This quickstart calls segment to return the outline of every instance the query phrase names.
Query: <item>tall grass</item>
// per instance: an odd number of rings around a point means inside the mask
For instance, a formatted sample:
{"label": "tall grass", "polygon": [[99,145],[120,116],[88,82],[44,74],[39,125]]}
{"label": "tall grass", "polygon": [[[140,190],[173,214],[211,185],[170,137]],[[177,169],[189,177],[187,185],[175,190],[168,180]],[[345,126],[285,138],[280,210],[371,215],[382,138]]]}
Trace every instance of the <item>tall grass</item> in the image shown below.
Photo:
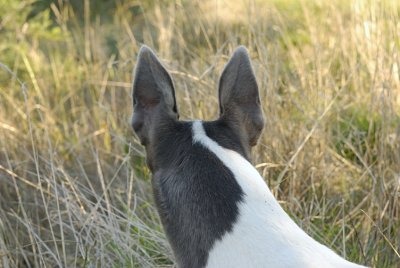
{"label": "tall grass", "polygon": [[261,92],[264,111],[267,121],[260,143],[253,152],[254,163],[286,211],[311,235],[350,260],[376,267],[399,267],[400,263],[400,38],[400,5],[395,1],[260,1],[88,1],[22,1],[0,0],[0,137],[0,263],[2,267],[152,267],[173,266],[173,259],[153,204],[149,172],[145,165],[143,149],[129,127],[131,113],[130,84],[138,50],[143,42],[156,50],[171,73],[175,82],[180,113],[183,119],[197,118],[209,120],[216,117],[218,77],[229,55],[237,45],[244,44],[249,48]]}

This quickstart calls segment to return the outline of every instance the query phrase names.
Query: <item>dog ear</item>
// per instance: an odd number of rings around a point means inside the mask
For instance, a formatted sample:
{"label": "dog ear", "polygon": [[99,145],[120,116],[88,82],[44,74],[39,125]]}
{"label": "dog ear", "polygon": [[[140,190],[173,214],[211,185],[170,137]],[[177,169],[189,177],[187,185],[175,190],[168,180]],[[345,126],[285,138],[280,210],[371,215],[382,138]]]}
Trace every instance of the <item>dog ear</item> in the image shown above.
{"label": "dog ear", "polygon": [[247,145],[252,146],[256,144],[264,126],[264,119],[261,107],[258,87],[246,47],[240,46],[234,52],[231,58],[223,70],[219,83],[219,95],[220,119],[226,121],[240,136],[244,138]]}
{"label": "dog ear", "polygon": [[142,46],[139,52],[133,83],[133,103],[134,113],[132,119],[132,126],[139,138],[142,144],[146,145],[149,141],[152,131],[159,123],[169,119],[176,120],[179,118],[176,102],[173,82],[169,74],[149,47],[146,46]]}

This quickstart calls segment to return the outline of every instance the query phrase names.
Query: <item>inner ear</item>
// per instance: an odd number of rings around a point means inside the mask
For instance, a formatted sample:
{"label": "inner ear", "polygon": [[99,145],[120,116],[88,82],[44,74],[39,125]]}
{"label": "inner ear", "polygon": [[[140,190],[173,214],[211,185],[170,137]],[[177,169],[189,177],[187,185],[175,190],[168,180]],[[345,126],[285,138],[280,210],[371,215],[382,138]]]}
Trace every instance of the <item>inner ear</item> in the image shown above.
{"label": "inner ear", "polygon": [[222,73],[219,84],[219,93],[220,119],[226,121],[241,137],[246,146],[255,146],[261,133],[264,125],[264,119],[261,107],[258,87],[246,47],[240,46],[234,52],[231,58],[225,67]]}
{"label": "inner ear", "polygon": [[134,111],[132,119],[132,127],[140,139],[142,144],[146,145],[150,138],[151,130],[163,121],[170,119],[175,120],[179,117],[176,103],[174,87],[172,80],[166,69],[162,65],[151,49],[146,46],[142,46],[139,53],[134,76],[133,87],[133,105]]}

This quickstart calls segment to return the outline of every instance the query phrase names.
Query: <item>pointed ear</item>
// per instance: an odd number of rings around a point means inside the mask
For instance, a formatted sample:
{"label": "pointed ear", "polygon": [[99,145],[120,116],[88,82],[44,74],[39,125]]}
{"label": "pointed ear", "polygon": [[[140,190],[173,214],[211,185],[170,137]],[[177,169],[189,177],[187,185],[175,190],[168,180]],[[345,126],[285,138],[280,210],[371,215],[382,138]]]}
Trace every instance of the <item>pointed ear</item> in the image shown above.
{"label": "pointed ear", "polygon": [[139,52],[133,83],[133,101],[134,113],[132,119],[132,126],[143,145],[147,145],[150,139],[151,132],[159,123],[164,121],[167,119],[177,120],[179,116],[178,113],[175,97],[174,86],[171,78],[167,71],[161,64],[151,49],[146,46],[142,46]]}
{"label": "pointed ear", "polygon": [[264,120],[260,102],[258,87],[253,71],[248,53],[246,47],[240,46],[234,52],[231,58],[225,67],[221,76],[219,84],[219,94],[220,118],[225,121],[236,131],[248,146],[255,146],[264,126]]}

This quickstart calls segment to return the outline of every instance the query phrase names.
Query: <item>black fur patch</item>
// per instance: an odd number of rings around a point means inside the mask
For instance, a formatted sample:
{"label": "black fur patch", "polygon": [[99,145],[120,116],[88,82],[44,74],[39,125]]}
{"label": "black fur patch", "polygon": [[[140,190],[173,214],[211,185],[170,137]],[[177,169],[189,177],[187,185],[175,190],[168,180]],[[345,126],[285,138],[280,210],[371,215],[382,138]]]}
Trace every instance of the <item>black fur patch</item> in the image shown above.
{"label": "black fur patch", "polygon": [[245,139],[244,137],[240,137],[240,133],[233,130],[228,123],[224,120],[219,119],[215,121],[202,122],[204,128],[207,136],[218,143],[222,147],[235,151],[240,154],[246,159],[250,162],[250,151],[251,149],[249,145],[243,142]]}
{"label": "black fur patch", "polygon": [[[230,170],[218,159],[216,155],[199,143],[193,143],[192,134],[192,123],[175,121],[163,128],[162,135],[157,138],[157,144],[155,144],[154,163],[158,167],[153,177],[153,189],[156,202],[162,222],[178,263],[180,267],[202,267],[206,265],[209,253],[216,240],[221,239],[223,235],[231,230],[238,217],[238,205],[243,199],[243,193]],[[218,132],[218,128],[224,127],[219,121],[205,123],[205,128],[212,138],[226,147],[243,153],[243,149],[237,146],[237,138],[232,135],[217,135],[217,133],[225,133],[226,129]]]}

